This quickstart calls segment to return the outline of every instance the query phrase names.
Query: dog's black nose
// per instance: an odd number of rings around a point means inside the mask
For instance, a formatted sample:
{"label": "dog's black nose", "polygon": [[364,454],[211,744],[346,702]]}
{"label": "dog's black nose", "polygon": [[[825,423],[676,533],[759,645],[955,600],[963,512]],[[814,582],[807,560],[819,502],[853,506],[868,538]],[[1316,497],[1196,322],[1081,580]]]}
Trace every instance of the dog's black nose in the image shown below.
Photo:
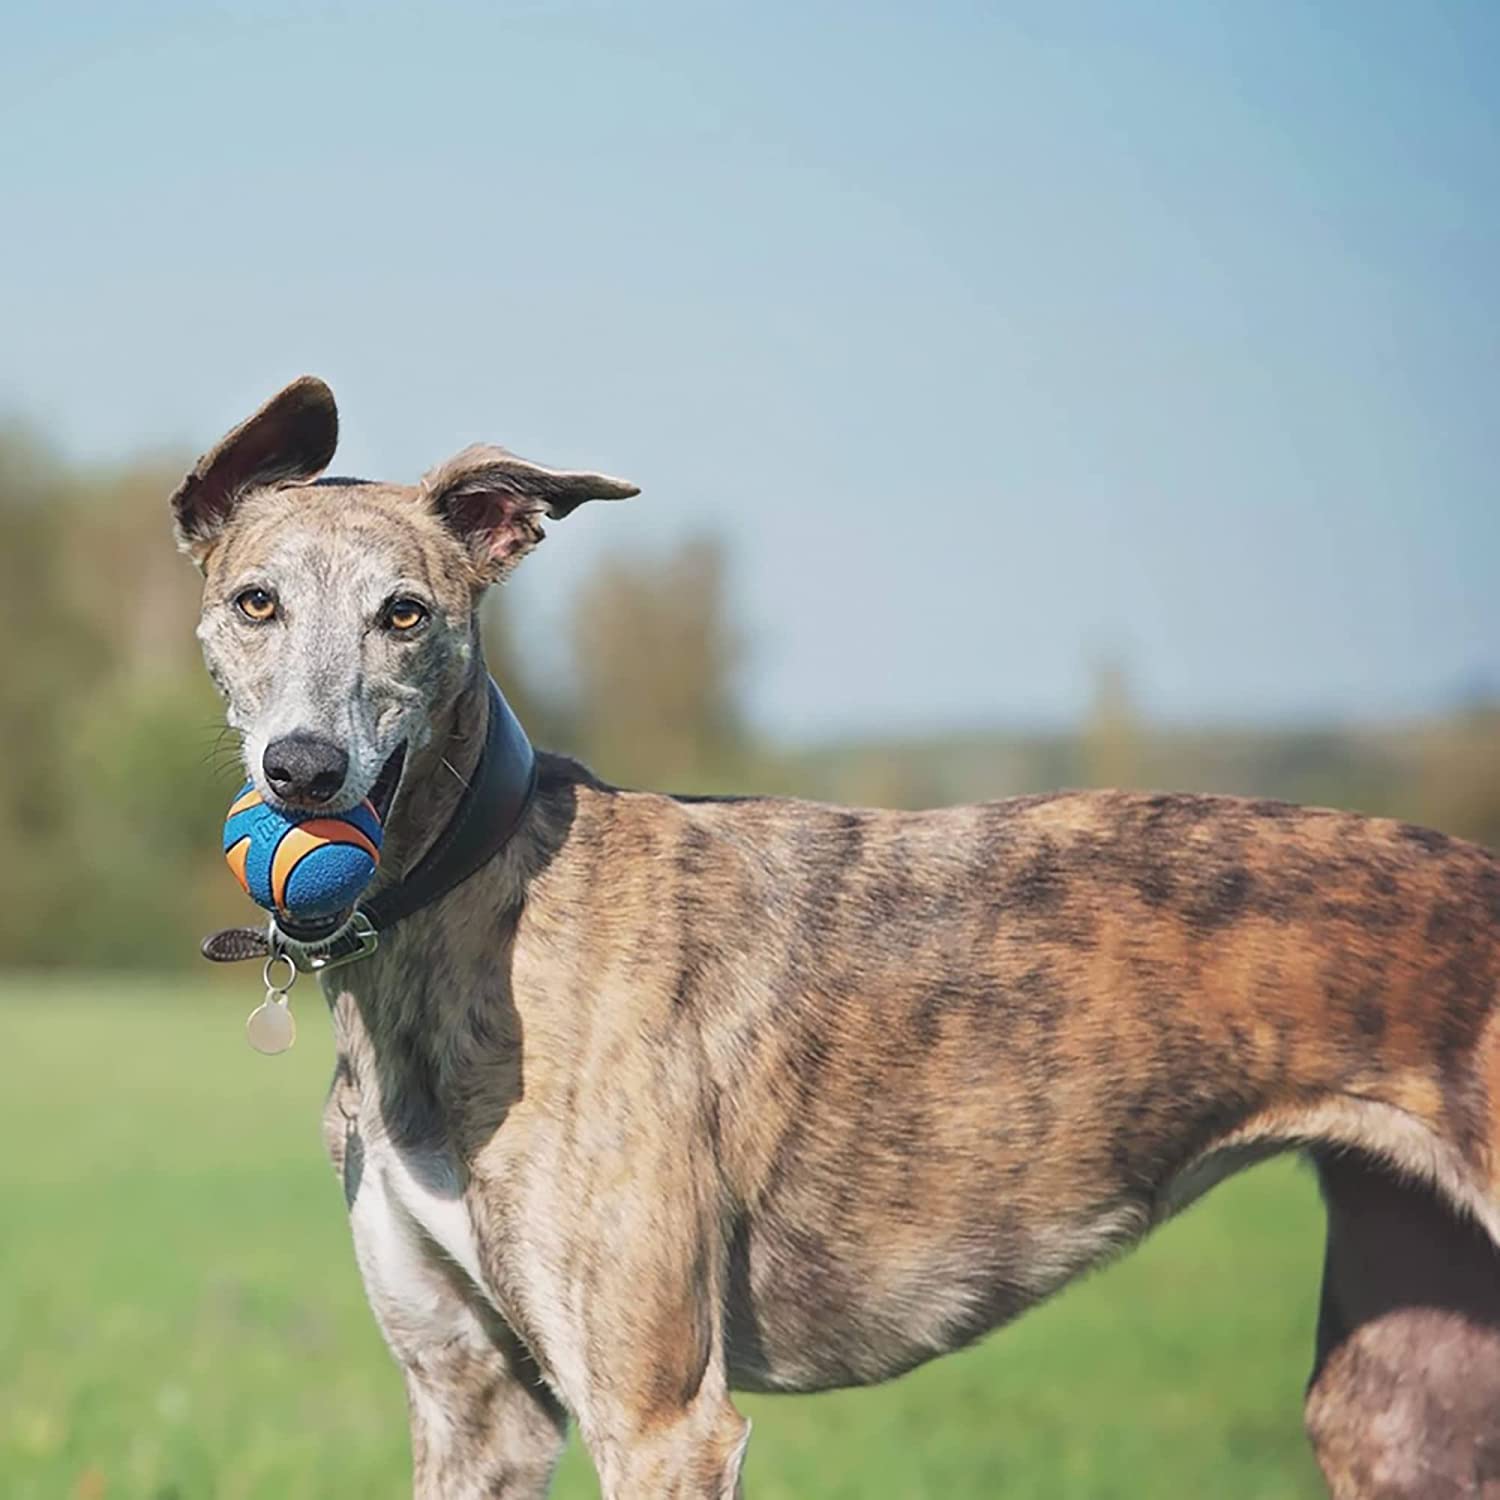
{"label": "dog's black nose", "polygon": [[298,732],[279,738],[268,745],[263,756],[263,769],[267,780],[278,796],[292,802],[324,803],[332,799],[343,786],[348,768],[348,753],[333,743],[313,734]]}

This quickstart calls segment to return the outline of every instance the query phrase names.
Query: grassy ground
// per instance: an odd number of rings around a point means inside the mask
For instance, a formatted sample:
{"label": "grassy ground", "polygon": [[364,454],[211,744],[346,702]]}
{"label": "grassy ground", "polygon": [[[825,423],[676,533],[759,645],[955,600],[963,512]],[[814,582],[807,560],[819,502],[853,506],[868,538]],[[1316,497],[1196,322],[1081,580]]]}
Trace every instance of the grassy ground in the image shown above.
{"label": "grassy ground", "polygon": [[[336,1185],[321,1154],[317,1123],[330,1057],[326,1023],[311,984],[301,994],[299,1047],[279,1060],[250,1054],[240,1032],[257,980],[247,964],[232,987],[0,981],[0,1494],[10,1500],[183,1500],[402,1495],[406,1481],[406,1442],[400,1385],[364,1307]],[[1131,1258],[972,1350],[875,1391],[744,1401],[755,1422],[748,1484],[753,1497],[1045,1497],[1050,1500],[1216,1496],[1216,1500],[1274,1500],[1320,1494],[1299,1428],[1300,1391],[1310,1354],[1320,1251],[1320,1217],[1310,1176],[1290,1163],[1274,1163],[1230,1184]],[[556,1490],[565,1498],[597,1495],[588,1462],[574,1443]]]}

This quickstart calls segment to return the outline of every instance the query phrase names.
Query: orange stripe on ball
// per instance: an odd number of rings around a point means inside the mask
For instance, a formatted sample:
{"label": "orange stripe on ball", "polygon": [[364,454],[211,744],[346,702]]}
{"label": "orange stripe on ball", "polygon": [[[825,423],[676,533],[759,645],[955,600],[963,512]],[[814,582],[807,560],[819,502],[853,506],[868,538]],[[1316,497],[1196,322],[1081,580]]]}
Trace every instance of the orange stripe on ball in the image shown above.
{"label": "orange stripe on ball", "polygon": [[285,886],[295,866],[305,854],[325,845],[352,845],[363,849],[377,866],[379,862],[379,853],[376,847],[358,828],[342,820],[316,819],[295,826],[286,833],[277,846],[272,862],[271,877],[272,896],[276,905],[284,909]]}
{"label": "orange stripe on ball", "polygon": [[225,855],[229,867],[248,895],[249,891],[246,869],[246,864],[251,842],[250,837],[247,835],[230,848]]}
{"label": "orange stripe on ball", "polygon": [[351,844],[363,848],[378,866],[379,860],[379,850],[371,840],[354,824],[338,819],[315,819],[298,825],[298,831],[314,834],[320,841],[332,844]]}
{"label": "orange stripe on ball", "polygon": [[234,802],[229,809],[226,815],[226,819],[248,808],[262,804],[262,799],[258,791],[252,788]]}

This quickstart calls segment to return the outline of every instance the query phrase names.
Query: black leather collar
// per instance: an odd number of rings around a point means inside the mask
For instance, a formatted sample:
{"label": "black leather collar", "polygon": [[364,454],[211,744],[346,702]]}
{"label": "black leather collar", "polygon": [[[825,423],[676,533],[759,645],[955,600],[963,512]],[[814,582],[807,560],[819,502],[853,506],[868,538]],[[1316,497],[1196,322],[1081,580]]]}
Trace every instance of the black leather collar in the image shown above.
{"label": "black leather collar", "polygon": [[283,952],[301,969],[313,971],[353,961],[375,950],[380,934],[463,883],[503,848],[519,824],[535,792],[536,757],[527,735],[495,683],[490,679],[487,735],[482,755],[451,819],[425,855],[404,878],[356,904],[354,909],[314,924],[294,924],[279,916],[273,919],[269,931],[248,928],[230,929],[210,935],[201,946],[204,956],[216,961],[256,958]]}

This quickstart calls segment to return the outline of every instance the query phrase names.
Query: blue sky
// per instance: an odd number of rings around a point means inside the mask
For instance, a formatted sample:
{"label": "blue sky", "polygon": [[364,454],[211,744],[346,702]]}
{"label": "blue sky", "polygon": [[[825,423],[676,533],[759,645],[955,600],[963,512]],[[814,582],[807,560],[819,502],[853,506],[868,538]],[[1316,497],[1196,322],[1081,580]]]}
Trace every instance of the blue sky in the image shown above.
{"label": "blue sky", "polygon": [[599,465],[640,482],[642,498],[561,523],[515,584],[517,624],[546,663],[567,591],[600,556],[707,528],[727,537],[752,650],[748,683],[757,719],[786,736],[1069,719],[1085,700],[1091,657],[1123,657],[1147,709],[1172,720],[1367,718],[1425,711],[1500,673],[1500,7],[1477,4],[807,5],[769,4],[7,5],[0,74],[0,404],[36,419],[81,458],[207,442],[295,373],[324,374],[342,403],[341,469],[407,478],[468,441],[490,438],[547,462]]}

